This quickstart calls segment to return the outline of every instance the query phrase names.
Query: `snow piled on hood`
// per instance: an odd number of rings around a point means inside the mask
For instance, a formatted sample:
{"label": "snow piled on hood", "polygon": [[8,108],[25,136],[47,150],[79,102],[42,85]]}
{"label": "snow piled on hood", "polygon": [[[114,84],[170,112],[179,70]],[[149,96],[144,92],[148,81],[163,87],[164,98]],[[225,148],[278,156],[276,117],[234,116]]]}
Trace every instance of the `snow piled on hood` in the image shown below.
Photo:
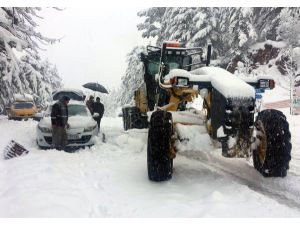
{"label": "snow piled on hood", "polygon": [[[74,128],[84,128],[97,125],[96,124],[96,121],[90,116],[82,116],[76,115],[78,116],[71,116],[68,118],[68,122],[69,124],[71,129]],[[49,116],[45,116],[40,122],[40,126],[45,127],[51,127],[51,117]]]}

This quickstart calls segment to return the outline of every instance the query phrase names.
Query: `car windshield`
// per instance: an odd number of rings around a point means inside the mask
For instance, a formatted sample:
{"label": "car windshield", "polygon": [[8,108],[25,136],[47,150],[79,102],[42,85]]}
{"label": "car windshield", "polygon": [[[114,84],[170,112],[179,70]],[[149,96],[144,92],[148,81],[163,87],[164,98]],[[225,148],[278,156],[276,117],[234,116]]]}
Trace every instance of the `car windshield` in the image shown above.
{"label": "car windshield", "polygon": [[[89,114],[85,105],[69,104],[68,107],[68,111],[69,117],[72,116],[88,116]],[[52,106],[49,106],[45,114],[46,117],[49,117],[51,114]]]}
{"label": "car windshield", "polygon": [[29,102],[17,102],[19,103],[14,103],[13,105],[15,109],[30,109],[34,106],[33,103]]}

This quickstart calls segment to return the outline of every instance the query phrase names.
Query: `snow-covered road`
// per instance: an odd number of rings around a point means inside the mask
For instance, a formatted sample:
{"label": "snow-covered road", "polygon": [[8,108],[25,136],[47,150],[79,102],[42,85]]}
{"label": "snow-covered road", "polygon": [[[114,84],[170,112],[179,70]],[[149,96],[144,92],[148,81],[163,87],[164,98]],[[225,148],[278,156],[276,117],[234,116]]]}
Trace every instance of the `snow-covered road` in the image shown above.
{"label": "snow-covered road", "polygon": [[0,217],[300,217],[299,146],[300,134],[296,134],[300,126],[300,117],[293,117],[291,125],[293,148],[293,155],[290,172],[286,178],[264,178],[244,159],[227,159],[221,157],[221,150],[213,148],[207,135],[203,131],[193,137],[204,144],[190,150],[188,146],[181,146],[183,151],[174,159],[174,172],[173,179],[167,182],[158,183],[150,182],[147,177],[146,160],[146,151],[147,129],[123,131],[121,118],[104,118],[102,124],[103,131],[106,135],[106,143],[102,142],[100,136],[97,144],[90,149],[82,150],[75,153],[67,153],[54,150],[43,151],[38,149],[35,143],[35,121],[8,121],[6,117],[0,117],[0,131],[1,135],[0,150],[2,151],[10,139],[14,139],[30,150],[28,155],[8,160],[0,159]]}

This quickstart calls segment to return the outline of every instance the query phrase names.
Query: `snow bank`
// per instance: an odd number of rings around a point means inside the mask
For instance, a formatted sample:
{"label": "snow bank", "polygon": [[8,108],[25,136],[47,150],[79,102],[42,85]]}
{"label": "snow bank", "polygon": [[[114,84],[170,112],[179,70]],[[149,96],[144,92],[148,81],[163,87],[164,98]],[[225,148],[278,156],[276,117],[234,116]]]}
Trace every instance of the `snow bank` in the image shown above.
{"label": "snow bank", "polygon": [[188,126],[180,124],[175,125],[176,133],[177,133],[180,141],[176,141],[175,145],[177,150],[181,151],[185,151],[194,150],[194,149],[199,147],[200,146],[203,151],[211,151],[213,148],[213,146],[205,126],[193,125]]}
{"label": "snow bank", "polygon": [[[192,109],[190,109],[186,111],[170,111],[170,112],[172,115],[173,123],[190,124],[199,125],[203,125],[204,123],[204,113],[200,110]],[[149,123],[153,112],[153,111],[149,111],[151,112],[147,112],[148,119]]]}
{"label": "snow bank", "polygon": [[[177,128],[184,140],[177,145],[180,151],[174,161],[174,172],[173,179],[167,182],[156,183],[148,180],[147,173],[147,129],[123,131],[121,118],[102,118],[101,129],[106,137],[106,143],[102,142],[102,136],[97,137],[97,143],[91,149],[87,149],[71,154],[65,152],[52,150],[46,151],[38,150],[35,141],[35,121],[9,121],[6,117],[0,116],[0,151],[12,139],[18,141],[31,152],[26,156],[9,160],[0,159],[0,217],[41,217],[45,218],[60,217],[83,217],[87,218],[96,217],[115,217],[119,218],[144,217],[174,218],[181,217],[244,217],[248,218],[267,217],[300,217],[299,209],[283,203],[284,197],[299,188],[299,172],[284,179],[267,179],[262,177],[253,167],[248,165],[245,159],[229,159],[221,157],[221,150],[214,148],[203,126],[187,126],[179,125]],[[251,187],[257,185],[262,188],[266,184],[274,190],[281,184],[289,185],[291,189],[283,189],[278,199]],[[242,180],[230,174],[242,175]],[[299,128],[299,122],[294,128],[295,133]],[[299,137],[295,135],[293,141],[299,141]],[[295,169],[293,164],[291,170]]]}

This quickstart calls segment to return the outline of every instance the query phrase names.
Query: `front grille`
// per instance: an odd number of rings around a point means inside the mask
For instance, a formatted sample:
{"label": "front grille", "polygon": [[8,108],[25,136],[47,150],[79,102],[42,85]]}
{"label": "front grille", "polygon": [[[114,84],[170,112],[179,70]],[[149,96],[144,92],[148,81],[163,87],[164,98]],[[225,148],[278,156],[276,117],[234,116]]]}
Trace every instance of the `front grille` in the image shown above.
{"label": "front grille", "polygon": [[[82,136],[80,139],[76,139],[68,140],[68,144],[84,144],[90,141],[90,140],[92,136],[90,135],[84,135],[86,136]],[[52,137],[45,136],[45,138],[44,136],[46,142],[50,145],[52,144]]]}

